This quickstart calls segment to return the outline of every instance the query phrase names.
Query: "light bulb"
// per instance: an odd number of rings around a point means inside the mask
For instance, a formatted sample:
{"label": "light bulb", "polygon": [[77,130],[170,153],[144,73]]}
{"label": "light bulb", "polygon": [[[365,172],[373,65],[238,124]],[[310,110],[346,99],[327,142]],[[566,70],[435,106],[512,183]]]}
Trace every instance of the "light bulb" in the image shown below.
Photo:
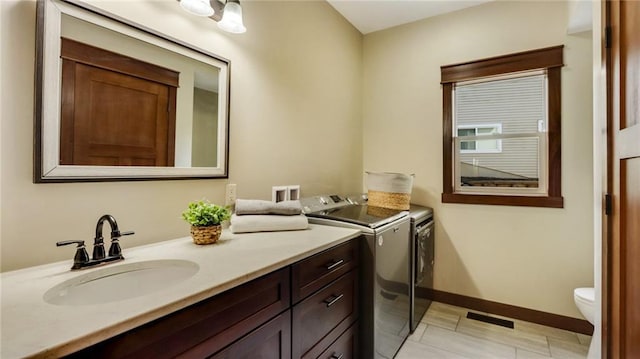
{"label": "light bulb", "polygon": [[215,13],[214,9],[210,6],[209,0],[181,0],[180,3],[181,7],[186,11],[194,15],[199,16],[207,17],[211,16]]}
{"label": "light bulb", "polygon": [[242,33],[246,32],[246,28],[243,24],[242,13],[242,9],[241,5],[237,2],[230,0],[225,4],[222,20],[218,23],[218,27],[223,30],[232,33]]}

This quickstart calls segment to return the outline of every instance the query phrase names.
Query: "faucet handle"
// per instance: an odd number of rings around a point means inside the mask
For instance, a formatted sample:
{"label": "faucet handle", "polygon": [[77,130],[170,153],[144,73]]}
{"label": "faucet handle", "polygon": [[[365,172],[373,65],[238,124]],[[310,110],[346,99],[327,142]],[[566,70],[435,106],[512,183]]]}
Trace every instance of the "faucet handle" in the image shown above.
{"label": "faucet handle", "polygon": [[67,241],[56,242],[56,246],[64,246],[73,244],[77,244],[77,249],[74,258],[74,263],[71,269],[80,269],[82,266],[90,261],[89,255],[86,249],[84,240],[71,240]]}
{"label": "faucet handle", "polygon": [[126,231],[122,232],[118,230],[113,230],[111,233],[111,239],[113,240],[121,237],[135,234],[135,232],[133,231]]}
{"label": "faucet handle", "polygon": [[122,252],[121,248],[119,244],[119,238],[123,236],[126,236],[136,234],[132,231],[123,232],[117,231],[112,231],[111,235],[112,235],[110,248],[109,249],[108,253],[109,257],[119,257],[123,259]]}
{"label": "faucet handle", "polygon": [[94,239],[94,243],[92,256],[93,260],[103,260],[105,257],[105,251],[104,247],[103,238],[99,237]]}
{"label": "faucet handle", "polygon": [[73,244],[77,244],[77,246],[78,248],[85,245],[83,240],[67,240],[69,241],[64,241],[56,242],[56,246],[64,246]]}
{"label": "faucet handle", "polygon": [[108,253],[109,258],[110,257],[119,257],[124,258],[122,255],[122,251],[120,246],[119,243],[118,238],[113,238]]}

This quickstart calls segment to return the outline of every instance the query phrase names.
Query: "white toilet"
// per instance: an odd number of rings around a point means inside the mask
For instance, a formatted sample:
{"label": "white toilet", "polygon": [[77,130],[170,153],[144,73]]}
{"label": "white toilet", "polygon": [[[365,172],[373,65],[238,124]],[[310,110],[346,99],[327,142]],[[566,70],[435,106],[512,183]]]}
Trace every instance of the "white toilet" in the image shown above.
{"label": "white toilet", "polygon": [[574,300],[579,310],[584,317],[592,324],[594,324],[595,310],[595,288],[588,288],[576,288],[574,291]]}
{"label": "white toilet", "polygon": [[[574,300],[579,310],[584,317],[588,321],[592,324],[594,324],[595,312],[595,289],[583,287],[574,289]],[[589,349],[587,358],[597,358],[595,347],[595,340],[592,340]]]}

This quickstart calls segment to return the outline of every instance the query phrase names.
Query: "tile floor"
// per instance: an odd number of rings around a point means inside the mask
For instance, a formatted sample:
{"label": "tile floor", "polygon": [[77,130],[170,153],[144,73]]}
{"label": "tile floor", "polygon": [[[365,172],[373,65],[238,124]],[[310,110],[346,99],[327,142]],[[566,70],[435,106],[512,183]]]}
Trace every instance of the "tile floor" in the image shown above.
{"label": "tile floor", "polygon": [[433,302],[415,332],[409,336],[396,356],[395,359],[475,359],[479,358],[502,359],[529,359],[550,358],[563,359],[586,358],[591,337],[555,328],[548,327],[524,321],[514,320],[514,329],[465,318],[469,309]]}

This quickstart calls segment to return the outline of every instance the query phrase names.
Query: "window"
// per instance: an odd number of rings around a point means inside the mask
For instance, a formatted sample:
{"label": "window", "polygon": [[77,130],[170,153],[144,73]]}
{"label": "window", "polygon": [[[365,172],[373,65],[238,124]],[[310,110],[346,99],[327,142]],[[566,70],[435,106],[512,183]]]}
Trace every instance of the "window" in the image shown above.
{"label": "window", "polygon": [[442,199],[444,203],[461,203],[553,207],[563,207],[560,184],[561,180],[560,143],[560,69],[562,65],[562,46],[558,46],[460,64],[441,67],[443,91],[443,149],[444,185]]}
{"label": "window", "polygon": [[476,139],[476,136],[490,136],[500,134],[502,131],[502,124],[480,124],[478,125],[457,125],[457,137],[460,138],[460,153],[498,153],[502,152],[502,139]]}

